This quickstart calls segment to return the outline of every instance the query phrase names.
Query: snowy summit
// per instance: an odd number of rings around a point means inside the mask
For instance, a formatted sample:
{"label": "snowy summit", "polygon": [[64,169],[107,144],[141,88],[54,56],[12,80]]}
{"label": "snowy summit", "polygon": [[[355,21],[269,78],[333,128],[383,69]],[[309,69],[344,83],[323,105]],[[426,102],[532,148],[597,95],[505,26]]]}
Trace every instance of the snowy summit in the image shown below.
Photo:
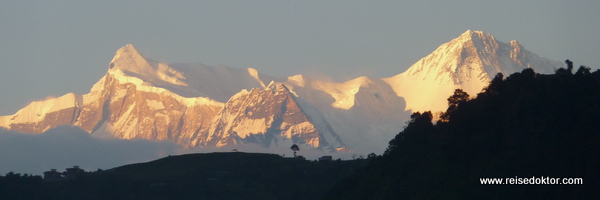
{"label": "snowy summit", "polygon": [[390,139],[400,131],[404,121],[408,120],[411,112],[431,110],[436,113],[445,110],[447,106],[446,100],[457,87],[473,96],[482,90],[497,73],[510,74],[530,67],[538,73],[550,73],[561,67],[562,63],[537,56],[515,41],[507,43],[498,41],[488,33],[468,30],[415,63],[406,72],[387,78],[377,79],[362,76],[342,83],[315,80],[302,75],[280,78],[265,75],[252,68],[242,69],[208,66],[200,64],[171,64],[158,62],[143,56],[133,45],[129,44],[119,49],[109,64],[106,75],[95,84],[87,95],[68,94],[61,97],[33,102],[13,115],[0,117],[0,127],[28,133],[38,133],[62,125],[77,126],[97,137],[129,139],[170,140],[189,147],[218,147],[243,149],[244,145],[257,145],[267,149],[298,144],[306,148],[332,152],[339,151],[352,151],[365,155],[372,152],[382,153]]}

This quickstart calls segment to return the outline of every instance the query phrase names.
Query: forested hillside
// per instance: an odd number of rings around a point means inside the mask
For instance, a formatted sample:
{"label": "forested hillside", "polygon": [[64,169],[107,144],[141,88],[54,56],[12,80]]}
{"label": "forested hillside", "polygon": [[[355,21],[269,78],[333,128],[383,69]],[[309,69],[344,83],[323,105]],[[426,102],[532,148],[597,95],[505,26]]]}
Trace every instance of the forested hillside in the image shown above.
{"label": "forested hillside", "polygon": [[365,159],[358,159],[349,161],[331,160],[318,162],[306,160],[300,156],[296,158],[285,158],[275,154],[228,152],[222,153],[190,154],[166,157],[161,159],[145,163],[140,163],[123,166],[107,170],[99,170],[95,172],[87,172],[64,176],[57,179],[43,179],[39,176],[33,176],[10,173],[5,176],[0,176],[0,199],[114,199],[258,199],[262,200],[271,199],[319,199],[337,182],[342,178],[350,175],[357,169],[366,165],[369,160]]}
{"label": "forested hillside", "polygon": [[[413,113],[407,127],[392,139],[383,156],[369,155],[369,159],[317,162],[266,154],[228,153],[193,154],[169,157],[146,163],[134,164],[58,180],[42,181],[41,177],[10,173],[0,179],[0,199],[286,199],[414,199],[598,199],[600,156],[600,70],[592,73],[589,68],[583,67],[573,72],[572,62],[567,62],[568,69],[558,69],[554,75],[540,75],[529,69],[505,77],[499,73],[475,99],[460,89],[448,98],[449,108],[435,121],[432,112]],[[500,185],[482,184],[483,178],[514,178],[516,182]],[[583,181],[575,185],[561,184],[562,178],[572,178]],[[524,180],[544,180],[538,184],[525,184]],[[549,178],[561,179],[555,184],[550,184]]]}
{"label": "forested hillside", "polygon": [[[554,75],[539,75],[529,68],[505,78],[499,73],[484,90],[471,100],[464,91],[458,90],[448,99],[449,109],[433,124],[431,112],[414,113],[408,126],[391,141],[385,155],[353,176],[342,181],[328,194],[327,199],[508,199],[512,198],[527,199],[598,199],[600,156],[600,71],[590,72],[589,68],[581,67],[574,73],[571,61],[567,61],[568,69],[558,69]],[[481,178],[581,178],[583,185],[520,184],[486,185],[481,183]]]}

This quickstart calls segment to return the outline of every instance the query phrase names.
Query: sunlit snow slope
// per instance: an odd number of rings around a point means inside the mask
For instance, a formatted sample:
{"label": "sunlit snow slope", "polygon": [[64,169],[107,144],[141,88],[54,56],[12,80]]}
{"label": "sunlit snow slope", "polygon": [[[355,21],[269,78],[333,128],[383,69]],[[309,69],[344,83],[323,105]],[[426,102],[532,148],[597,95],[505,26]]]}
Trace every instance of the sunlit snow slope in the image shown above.
{"label": "sunlit snow slope", "polygon": [[526,50],[516,41],[505,43],[496,40],[492,35],[478,31],[468,30],[457,38],[440,46],[436,50],[413,65],[405,72],[392,77],[382,79],[392,86],[397,95],[404,97],[407,103],[406,110],[419,111],[431,110],[436,112],[445,110],[447,106],[446,100],[456,88],[461,88],[473,97],[483,89],[497,73],[508,75],[531,67],[535,72],[543,74],[553,73],[555,69],[562,68],[562,63],[540,57]]}
{"label": "sunlit snow slope", "polygon": [[341,83],[318,80],[301,75],[284,78],[271,77],[260,73],[254,69],[235,69],[222,66],[216,67],[199,64],[171,64],[158,62],[143,56],[131,45],[127,45],[118,50],[108,67],[107,74],[93,86],[88,94],[80,95],[74,94],[33,102],[13,115],[0,117],[0,127],[28,133],[39,133],[60,125],[71,125],[80,127],[96,137],[131,139],[170,140],[189,147],[233,147],[250,144],[267,148],[300,144],[304,147],[330,151],[352,151],[365,155],[372,152],[383,153],[389,140],[402,129],[411,112],[431,110],[437,113],[448,107],[446,100],[456,88],[461,88],[473,96],[482,90],[497,73],[510,74],[531,67],[538,73],[551,73],[556,69],[562,67],[562,63],[542,58],[526,50],[516,40],[508,43],[499,42],[489,34],[478,31],[467,31],[457,38],[443,45],[410,67],[406,72],[387,78],[360,77]]}

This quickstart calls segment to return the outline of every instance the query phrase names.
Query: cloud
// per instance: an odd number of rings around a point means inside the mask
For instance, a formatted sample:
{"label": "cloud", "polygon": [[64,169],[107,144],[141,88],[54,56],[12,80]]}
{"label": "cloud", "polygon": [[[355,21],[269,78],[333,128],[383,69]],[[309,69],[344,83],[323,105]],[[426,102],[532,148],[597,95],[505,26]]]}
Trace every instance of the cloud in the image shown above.
{"label": "cloud", "polygon": [[[181,146],[169,141],[131,140],[96,138],[78,127],[60,126],[40,134],[21,133],[0,128],[0,175],[4,175],[9,172],[42,175],[44,171],[55,169],[62,171],[76,165],[87,171],[105,170],[129,164],[152,161],[170,155],[175,155],[195,153],[229,152],[235,149],[241,152],[270,153],[278,154],[289,158],[294,154],[290,148],[291,144],[280,140],[280,145],[274,145],[267,149],[259,145],[249,144],[230,146],[218,148],[212,147],[185,149]],[[352,152],[341,152],[335,153],[302,147],[298,154],[312,160],[324,155],[332,155],[336,159],[351,159]]]}
{"label": "cloud", "polygon": [[40,175],[45,171],[52,169],[63,171],[67,168],[77,165],[87,171],[94,171],[98,169],[107,169],[133,163],[144,162],[153,160],[182,152],[182,147],[172,142],[166,141],[133,140],[105,139],[93,138],[85,131],[77,127],[61,126],[37,135],[20,133],[3,129],[0,129],[0,174],[5,174],[12,171],[16,173],[24,173]]}

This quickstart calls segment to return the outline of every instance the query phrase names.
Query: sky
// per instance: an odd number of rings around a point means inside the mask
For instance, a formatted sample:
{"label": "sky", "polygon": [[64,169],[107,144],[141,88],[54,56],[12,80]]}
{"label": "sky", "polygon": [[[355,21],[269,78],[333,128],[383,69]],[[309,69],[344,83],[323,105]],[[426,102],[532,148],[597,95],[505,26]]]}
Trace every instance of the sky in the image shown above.
{"label": "sky", "polygon": [[208,65],[223,65],[234,68],[256,68],[259,72],[273,76],[284,77],[300,74],[342,81],[364,75],[375,78],[388,77],[401,73],[418,60],[467,30],[479,30],[493,35],[501,41],[517,40],[527,49],[541,56],[560,61],[571,59],[578,65],[586,65],[595,69],[599,67],[600,0],[513,0],[497,1],[475,0],[434,1],[422,0],[364,1],[342,0],[320,1],[262,1],[136,1],[118,0],[88,1],[66,0],[44,1],[0,1],[0,115],[11,115],[32,101],[44,99],[49,96],[60,96],[70,92],[85,94],[106,72],[108,65],[117,49],[131,43],[145,56],[162,62],[175,63],[202,63]]}

